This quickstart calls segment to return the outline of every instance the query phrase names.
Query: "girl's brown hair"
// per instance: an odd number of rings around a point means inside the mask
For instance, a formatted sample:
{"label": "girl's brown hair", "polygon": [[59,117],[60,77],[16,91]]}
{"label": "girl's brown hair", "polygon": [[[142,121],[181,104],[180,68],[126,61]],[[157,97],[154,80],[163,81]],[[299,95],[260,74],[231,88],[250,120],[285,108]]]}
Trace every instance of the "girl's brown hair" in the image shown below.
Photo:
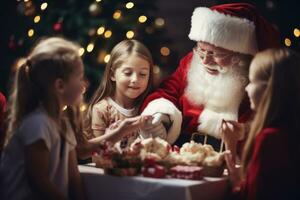
{"label": "girl's brown hair", "polygon": [[150,91],[153,85],[153,60],[150,52],[143,44],[136,40],[123,40],[114,47],[111,52],[111,56],[109,61],[106,66],[105,71],[100,84],[90,102],[88,107],[84,125],[85,133],[90,136],[91,132],[91,119],[93,106],[100,101],[106,97],[110,97],[114,95],[115,91],[115,82],[112,81],[111,78],[117,68],[121,66],[130,56],[137,56],[145,60],[149,63],[150,67],[150,72],[149,76],[148,85],[145,91],[140,95],[136,101],[136,105],[140,105],[146,96]]}
{"label": "girl's brown hair", "polygon": [[8,117],[7,119],[8,127],[6,139],[6,144],[11,137],[14,130],[19,126],[22,119],[40,105],[42,105],[52,119],[59,123],[60,119],[60,112],[61,114],[59,103],[57,98],[53,91],[54,81],[59,78],[65,81],[67,81],[70,75],[74,72],[78,65],[82,64],[82,61],[79,55],[79,47],[74,43],[58,37],[53,37],[41,40],[37,44],[31,51],[21,66],[17,66],[17,71],[15,75],[14,81],[8,107]]}
{"label": "girl's brown hair", "polygon": [[289,152],[294,163],[298,163],[300,150],[298,142],[300,138],[300,116],[299,118],[300,109],[300,55],[292,50],[283,48],[284,49],[270,49],[257,54],[251,63],[250,70],[254,72],[254,77],[258,80],[267,82],[267,85],[259,104],[253,121],[249,135],[247,139],[242,159],[243,173],[245,176],[253,151],[255,138],[261,131],[263,129],[267,127],[277,127],[284,131],[284,134],[288,134],[289,148]]}

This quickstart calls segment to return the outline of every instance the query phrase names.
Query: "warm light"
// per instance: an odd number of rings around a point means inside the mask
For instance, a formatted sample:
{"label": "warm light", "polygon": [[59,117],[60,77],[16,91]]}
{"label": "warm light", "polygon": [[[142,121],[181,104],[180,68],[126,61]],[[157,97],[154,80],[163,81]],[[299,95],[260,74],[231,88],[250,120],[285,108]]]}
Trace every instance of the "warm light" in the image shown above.
{"label": "warm light", "polygon": [[105,30],[104,37],[106,38],[110,38],[112,34],[112,31],[108,30],[106,32]]}
{"label": "warm light", "polygon": [[63,110],[64,112],[67,108],[66,104],[63,108]]}
{"label": "warm light", "polygon": [[160,73],[160,69],[159,66],[155,65],[153,67],[153,73],[156,74]]}
{"label": "warm light", "polygon": [[168,56],[170,53],[170,51],[168,47],[162,47],[160,50],[161,54],[164,56]]}
{"label": "warm light", "polygon": [[83,112],[87,109],[87,106],[84,104],[80,106],[80,111]]}
{"label": "warm light", "polygon": [[138,20],[141,24],[142,23],[146,22],[147,18],[146,16],[142,15],[138,18]]}
{"label": "warm light", "polygon": [[129,39],[133,38],[134,36],[134,32],[133,31],[129,31],[126,33],[126,37]]}
{"label": "warm light", "polygon": [[[30,0],[24,0],[25,3],[29,1]],[[19,1],[21,0],[17,0]]]}
{"label": "warm light", "polygon": [[284,42],[286,46],[289,46],[287,47],[291,46],[291,40],[289,38],[285,38]]}
{"label": "warm light", "polygon": [[34,23],[38,23],[40,20],[40,16],[38,15],[34,17]]}
{"label": "warm light", "polygon": [[34,31],[35,30],[31,29],[29,30],[28,31],[28,36],[31,37],[34,35]]}
{"label": "warm light", "polygon": [[94,48],[94,44],[92,43],[90,43],[87,47],[87,51],[90,52],[92,52]]}
{"label": "warm light", "polygon": [[84,54],[85,50],[85,49],[81,47],[79,50],[79,55],[82,56]]}
{"label": "warm light", "polygon": [[126,3],[126,8],[129,9],[130,9],[134,7],[134,3],[133,2],[130,2]]}
{"label": "warm light", "polygon": [[104,62],[107,63],[109,62],[110,58],[110,54],[107,54],[104,58]]}
{"label": "warm light", "polygon": [[101,0],[96,0],[96,2],[101,2]]}
{"label": "warm light", "polygon": [[118,19],[121,17],[121,12],[122,11],[118,10],[114,12],[113,17],[113,18],[117,20]]}
{"label": "warm light", "polygon": [[157,18],[155,21],[156,26],[160,27],[164,26],[165,22],[164,23],[164,19],[160,18]]}
{"label": "warm light", "polygon": [[300,35],[300,31],[297,27],[296,29],[295,27],[294,32],[295,37],[299,37]]}
{"label": "warm light", "polygon": [[47,8],[48,4],[46,2],[42,4],[41,5],[41,10],[45,10]]}
{"label": "warm light", "polygon": [[102,35],[104,33],[105,29],[102,25],[101,28],[100,26],[97,30],[97,34],[99,35]]}

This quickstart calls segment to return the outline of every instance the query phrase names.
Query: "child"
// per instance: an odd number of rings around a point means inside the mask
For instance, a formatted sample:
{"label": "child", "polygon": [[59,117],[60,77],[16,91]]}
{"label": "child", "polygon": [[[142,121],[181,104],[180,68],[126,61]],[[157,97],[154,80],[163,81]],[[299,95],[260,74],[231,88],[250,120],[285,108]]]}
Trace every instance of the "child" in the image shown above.
{"label": "child", "polygon": [[[152,57],[148,49],[141,43],[135,40],[124,40],[116,45],[111,52],[111,57],[106,67],[102,81],[93,98],[89,106],[85,126],[91,142],[97,143],[108,135],[108,129],[112,124],[124,119],[136,116],[138,113],[139,106],[150,89],[153,81],[153,64]],[[125,148],[137,138],[138,134],[137,128],[128,130],[130,134],[122,138],[115,138],[115,142],[121,139],[120,144],[121,148]]]}
{"label": "child", "polygon": [[[299,187],[300,181],[299,165],[300,161],[299,157],[300,147],[299,143],[300,135],[300,119],[299,115],[300,109],[300,55],[288,49],[280,49],[278,50],[268,50],[257,54],[251,64],[249,77],[250,81],[246,89],[251,102],[251,108],[256,112],[254,120],[251,126],[250,133],[247,139],[245,148],[243,152],[243,158],[242,162],[243,176],[240,175],[230,154],[226,156],[228,168],[233,185],[238,194],[241,199],[286,199],[288,195],[294,199],[300,199]],[[229,140],[233,137],[231,131],[224,131],[224,139]]]}
{"label": "child", "polygon": [[18,68],[14,82],[13,90],[10,101],[8,121],[8,133],[5,148],[3,152],[0,169],[0,188],[3,199],[66,199],[70,198],[77,199],[85,199],[81,183],[80,175],[78,170],[75,150],[76,142],[74,135],[67,117],[63,116],[63,108],[67,105],[76,105],[80,100],[83,89],[83,83],[84,69],[82,61],[78,53],[78,46],[69,41],[59,38],[53,37],[41,41],[34,47],[27,58],[25,63]]}

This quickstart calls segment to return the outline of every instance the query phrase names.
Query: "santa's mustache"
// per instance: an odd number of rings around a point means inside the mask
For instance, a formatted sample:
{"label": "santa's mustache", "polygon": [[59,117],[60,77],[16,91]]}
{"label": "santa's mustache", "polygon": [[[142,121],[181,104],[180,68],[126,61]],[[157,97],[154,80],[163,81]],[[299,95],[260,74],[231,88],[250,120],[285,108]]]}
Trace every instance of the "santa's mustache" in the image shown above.
{"label": "santa's mustache", "polygon": [[202,64],[204,67],[210,70],[217,70],[219,73],[224,74],[228,72],[230,67],[231,66],[226,66],[222,67],[218,65],[208,65]]}

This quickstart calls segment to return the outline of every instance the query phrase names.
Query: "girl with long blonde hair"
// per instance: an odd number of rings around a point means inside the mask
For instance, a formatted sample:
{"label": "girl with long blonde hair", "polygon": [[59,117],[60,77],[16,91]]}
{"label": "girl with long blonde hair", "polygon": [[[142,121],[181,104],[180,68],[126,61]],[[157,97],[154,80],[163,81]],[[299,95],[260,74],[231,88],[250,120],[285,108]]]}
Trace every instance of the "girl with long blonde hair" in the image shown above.
{"label": "girl with long blonde hair", "polygon": [[241,199],[285,199],[289,196],[299,200],[300,194],[298,188],[300,181],[299,165],[300,161],[299,157],[300,149],[299,141],[300,137],[300,119],[299,115],[300,111],[300,55],[289,49],[271,49],[257,54],[250,65],[250,72],[249,76],[250,82],[246,88],[248,94],[251,102],[251,108],[255,111],[255,115],[243,153],[242,162],[242,174],[236,167],[229,153],[226,159],[232,182],[235,189],[239,190]]}

